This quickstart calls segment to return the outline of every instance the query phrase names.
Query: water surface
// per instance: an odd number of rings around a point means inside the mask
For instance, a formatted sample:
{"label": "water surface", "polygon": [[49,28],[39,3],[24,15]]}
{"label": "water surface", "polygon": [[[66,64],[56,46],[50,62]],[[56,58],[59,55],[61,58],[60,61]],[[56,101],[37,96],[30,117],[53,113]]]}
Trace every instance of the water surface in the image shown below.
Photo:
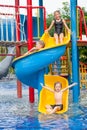
{"label": "water surface", "polygon": [[0,81],[0,130],[87,130],[87,89],[81,90],[80,100],[79,98],[79,103],[72,103],[72,92],[70,89],[69,100],[69,108],[68,112],[65,113],[60,115],[57,114],[47,115],[42,114],[37,111],[38,99],[38,92],[39,91],[35,90],[35,102],[34,104],[30,104],[29,102],[28,91],[28,86],[23,85],[23,89],[22,94],[23,92],[23,97],[19,99],[17,97],[16,84],[16,80],[12,80],[8,81]]}

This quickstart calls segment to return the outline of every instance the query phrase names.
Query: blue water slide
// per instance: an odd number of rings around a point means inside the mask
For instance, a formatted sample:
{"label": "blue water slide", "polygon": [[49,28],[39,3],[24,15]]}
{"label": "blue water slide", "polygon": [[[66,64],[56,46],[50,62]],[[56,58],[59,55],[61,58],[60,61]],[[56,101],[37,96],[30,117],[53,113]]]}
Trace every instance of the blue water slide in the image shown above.
{"label": "blue water slide", "polygon": [[38,79],[39,71],[43,70],[46,67],[50,64],[52,63],[60,57],[62,56],[60,55],[63,55],[66,49],[66,45],[65,44],[63,45],[57,46],[50,48],[43,49],[37,52],[35,52],[26,56],[22,56],[18,58],[17,58],[13,61],[12,65],[15,70],[15,73],[18,79],[23,83],[29,86],[31,86],[37,89],[38,89],[38,81],[37,83]]}

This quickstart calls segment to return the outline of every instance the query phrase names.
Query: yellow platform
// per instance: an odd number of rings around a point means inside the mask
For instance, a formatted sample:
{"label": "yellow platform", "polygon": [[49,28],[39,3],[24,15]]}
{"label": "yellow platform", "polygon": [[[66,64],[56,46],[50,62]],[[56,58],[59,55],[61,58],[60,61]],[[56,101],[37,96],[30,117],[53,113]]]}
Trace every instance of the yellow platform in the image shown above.
{"label": "yellow platform", "polygon": [[[53,93],[48,90],[44,88],[43,87],[40,93],[39,103],[38,107],[38,111],[42,113],[46,113],[45,105],[46,106],[48,104],[55,104],[54,96]],[[45,83],[43,84],[50,86],[52,88],[54,88],[54,83],[58,81],[60,81],[62,84],[62,88],[64,88],[68,86],[68,82],[67,79],[64,78],[60,76],[52,75],[45,75],[44,77],[44,81]],[[67,111],[68,109],[68,98],[69,90],[66,90],[63,94],[63,110],[56,112],[59,114],[61,114]]]}

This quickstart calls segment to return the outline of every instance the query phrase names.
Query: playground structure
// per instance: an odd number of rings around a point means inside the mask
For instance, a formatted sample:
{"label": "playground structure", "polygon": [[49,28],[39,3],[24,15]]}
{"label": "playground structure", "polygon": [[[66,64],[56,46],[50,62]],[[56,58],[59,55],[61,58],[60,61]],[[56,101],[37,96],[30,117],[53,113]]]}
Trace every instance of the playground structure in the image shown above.
{"label": "playground structure", "polygon": [[[10,8],[11,10],[14,9],[13,14],[11,13],[0,13],[1,16],[5,16],[5,18],[2,17],[0,21],[1,24],[0,29],[1,34],[0,39],[1,40],[0,45],[3,46],[16,46],[16,57],[19,57],[21,54],[21,47],[26,46],[29,48],[27,49],[31,49],[36,40],[40,38],[46,28],[46,11],[44,7],[43,6],[43,1],[41,0],[39,0],[39,6],[33,7],[32,4],[32,0],[27,0],[27,5],[29,6],[20,6],[18,0],[15,0],[15,6],[5,5],[0,5],[2,8]],[[84,23],[86,35],[87,37],[87,30],[85,21],[84,16],[84,14],[79,6],[78,7],[79,11],[80,9],[80,29],[79,38],[77,42],[77,38],[76,31],[77,33],[76,16],[76,11],[77,1],[73,0],[71,0],[71,29],[73,33],[72,36],[72,78],[71,82],[78,82],[78,85],[74,88],[73,89],[73,100],[74,102],[78,102],[78,98],[80,94],[80,90],[79,85],[80,87],[79,74],[79,57],[77,54],[77,43],[80,45],[78,46],[83,46],[87,44],[87,40],[83,41],[82,36],[82,25],[81,27],[82,22],[82,18],[84,19]],[[34,89],[30,87],[29,90],[29,94],[30,102],[34,102]],[[18,79],[17,84],[19,85],[17,86],[18,90],[18,97],[22,97],[22,88],[21,83]],[[39,12],[39,18],[33,18],[32,15],[32,10],[35,9],[40,9]],[[38,82],[44,82],[43,76],[44,72],[39,72],[41,73],[39,77],[43,77],[41,78],[39,78]],[[25,10],[25,11],[27,15],[21,15],[21,9]],[[45,68],[45,73],[48,73],[47,68]],[[64,52],[58,57],[56,58],[58,58],[64,54]],[[40,86],[39,89],[39,93],[41,89],[41,87]],[[67,43],[67,47],[68,49],[68,44]],[[61,75],[64,76],[65,76],[65,74]],[[33,86],[32,84],[31,82],[31,86]],[[69,44],[70,45],[69,47],[71,47],[71,45]],[[52,60],[55,61],[56,59]],[[33,30],[34,27],[34,32]],[[64,61],[63,59],[62,62]],[[36,74],[35,77],[36,79]],[[9,31],[10,29],[10,33]],[[15,32],[15,36],[14,34]],[[35,35],[35,39],[34,37]],[[61,67],[63,67],[62,65]],[[29,83],[28,85],[30,85]],[[63,69],[62,70],[63,72]],[[69,73],[68,74],[69,76]],[[82,81],[81,82],[82,84]],[[40,96],[40,93],[39,94]]]}
{"label": "playground structure", "polygon": [[[30,18],[30,14],[32,14],[31,9],[29,6],[19,6],[19,1],[15,0],[15,6],[10,5],[8,6],[9,5],[4,5],[0,4],[1,9],[5,11],[8,11],[6,12],[1,11],[0,15],[1,17],[0,24],[1,22],[0,27],[0,46],[16,46],[16,57],[20,56],[21,54],[21,47],[26,46],[28,47],[28,49],[32,48],[34,42],[35,44],[35,41],[32,41],[32,29],[29,27],[33,27],[29,24],[31,23],[32,25],[32,15]],[[41,35],[42,35],[43,31],[46,27],[46,23],[45,8],[42,6],[37,6],[35,7],[31,7],[39,13],[38,17],[33,17],[33,26],[35,31],[33,31],[34,36],[37,37],[38,40]],[[18,97],[22,97],[21,87],[21,83],[18,81],[17,80],[18,88]],[[2,56],[7,55],[12,56],[12,54],[0,54],[0,56]],[[25,11],[24,15],[21,15],[21,9]],[[32,87],[30,91],[31,95],[34,95]],[[30,1],[29,0],[27,4],[30,5]],[[44,10],[44,14],[43,14],[42,10]],[[27,18],[26,16],[25,14],[27,14]],[[33,100],[35,99],[31,99],[29,100]],[[32,96],[31,96],[29,97],[34,97]],[[40,9],[41,11],[38,10]],[[26,37],[25,35],[26,32]]]}
{"label": "playground structure", "polygon": [[[52,63],[57,60],[56,59],[60,58],[60,56],[64,54],[66,47],[66,46],[70,40],[70,33],[67,33],[67,34],[64,39],[64,43],[60,45],[56,45],[54,38],[49,35],[48,33],[44,33],[41,38],[45,43],[45,47],[37,52],[33,52],[33,53],[16,58],[13,62],[12,65],[15,70],[15,73],[18,79],[23,83],[29,86],[33,86],[33,88],[38,89],[38,94],[39,102],[42,102],[43,104],[43,100],[40,100],[45,98],[45,103],[43,106],[40,104],[38,105],[40,106],[38,110],[41,112],[43,112],[43,108],[44,106],[48,101],[48,97],[51,99],[53,96],[50,95],[50,92],[48,96],[46,92],[41,95],[42,88],[40,84],[41,83],[46,84],[46,81],[49,86],[51,84],[50,80],[52,80],[52,85],[60,79],[61,83],[62,82],[63,87],[67,87],[68,85],[68,84],[67,80],[63,78],[64,77],[58,78],[61,77],[56,75],[57,76],[51,75],[51,76],[47,74],[47,66],[51,63]],[[62,112],[66,112],[68,108],[67,102],[68,100],[68,92],[66,90],[65,94],[66,93],[63,99],[63,100],[67,99],[66,101],[63,101],[63,103],[64,107]],[[46,74],[48,78],[44,78],[46,77]],[[46,96],[44,95],[46,94]],[[56,80],[53,80],[54,79]]]}

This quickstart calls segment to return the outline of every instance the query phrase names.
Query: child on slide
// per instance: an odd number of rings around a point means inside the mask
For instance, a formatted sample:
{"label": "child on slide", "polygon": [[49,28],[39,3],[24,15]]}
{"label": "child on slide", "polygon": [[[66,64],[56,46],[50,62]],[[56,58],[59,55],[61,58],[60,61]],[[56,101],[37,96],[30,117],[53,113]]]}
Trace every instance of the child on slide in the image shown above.
{"label": "child on slide", "polygon": [[35,44],[37,45],[30,50],[24,54],[24,56],[30,54],[28,53],[39,51],[40,49],[45,47],[45,45],[44,41],[40,40]]}
{"label": "child on slide", "polygon": [[55,27],[54,37],[56,42],[56,44],[61,43],[63,43],[64,34],[63,33],[63,26],[65,26],[65,27],[68,31],[69,33],[70,31],[70,30],[67,25],[64,19],[61,18],[61,15],[59,10],[56,10],[54,13],[54,18],[51,23],[48,29],[45,30],[45,32],[46,32],[50,31],[53,26]]}
{"label": "child on slide", "polygon": [[63,105],[62,100],[63,92],[72,87],[78,84],[76,83],[74,83],[67,87],[63,89],[62,88],[62,84],[59,82],[55,82],[54,87],[54,89],[49,88],[51,87],[45,86],[41,83],[41,86],[46,89],[52,92],[53,93],[54,93],[55,104],[54,105],[48,104],[45,106],[46,110],[47,113],[50,114],[57,113],[55,112],[59,111],[63,109]]}

